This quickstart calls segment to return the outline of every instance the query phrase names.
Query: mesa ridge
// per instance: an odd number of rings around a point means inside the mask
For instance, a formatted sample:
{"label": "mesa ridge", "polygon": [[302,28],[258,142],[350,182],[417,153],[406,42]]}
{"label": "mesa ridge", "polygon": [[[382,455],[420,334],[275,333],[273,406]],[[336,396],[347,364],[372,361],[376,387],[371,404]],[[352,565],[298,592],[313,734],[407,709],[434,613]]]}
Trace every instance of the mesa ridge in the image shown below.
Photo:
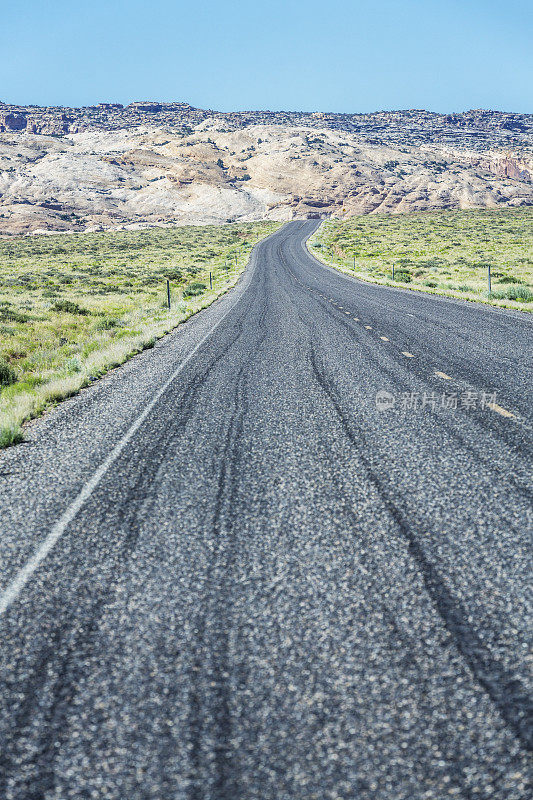
{"label": "mesa ridge", "polygon": [[126,106],[114,102],[79,108],[0,105],[0,234],[55,231],[94,230],[172,224],[215,223],[269,219],[283,220],[329,216],[343,218],[358,214],[531,205],[533,201],[533,115],[482,110],[444,115],[417,109],[357,114],[269,111],[222,112],[195,108],[189,104],[138,100]]}

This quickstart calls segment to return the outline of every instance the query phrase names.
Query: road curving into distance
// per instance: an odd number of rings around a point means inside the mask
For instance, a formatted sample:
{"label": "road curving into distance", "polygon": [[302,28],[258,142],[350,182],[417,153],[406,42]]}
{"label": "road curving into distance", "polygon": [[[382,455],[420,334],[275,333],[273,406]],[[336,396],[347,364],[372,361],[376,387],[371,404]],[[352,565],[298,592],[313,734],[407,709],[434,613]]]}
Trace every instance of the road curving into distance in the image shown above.
{"label": "road curving into distance", "polygon": [[526,800],[531,728],[528,592],[531,546],[530,320],[526,315],[362,283],[320,265],[304,248],[316,222],[292,222],[257,246],[248,270],[235,289],[156,345],[29,427],[28,441],[0,456],[0,797],[9,800],[338,800]]}

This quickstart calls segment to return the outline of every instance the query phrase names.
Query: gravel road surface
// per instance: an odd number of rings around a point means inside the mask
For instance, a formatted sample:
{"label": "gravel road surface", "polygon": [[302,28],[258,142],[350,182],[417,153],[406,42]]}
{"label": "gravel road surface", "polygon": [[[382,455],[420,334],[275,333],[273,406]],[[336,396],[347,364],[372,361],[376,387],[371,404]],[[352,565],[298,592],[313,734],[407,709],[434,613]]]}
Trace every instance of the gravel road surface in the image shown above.
{"label": "gravel road surface", "polygon": [[363,283],[324,267],[309,255],[304,244],[317,222],[293,222],[257,246],[248,269],[236,288],[162,341],[28,427],[28,442],[0,454],[0,799],[13,800],[528,800],[531,738],[531,482],[530,349],[533,324],[527,315]]}

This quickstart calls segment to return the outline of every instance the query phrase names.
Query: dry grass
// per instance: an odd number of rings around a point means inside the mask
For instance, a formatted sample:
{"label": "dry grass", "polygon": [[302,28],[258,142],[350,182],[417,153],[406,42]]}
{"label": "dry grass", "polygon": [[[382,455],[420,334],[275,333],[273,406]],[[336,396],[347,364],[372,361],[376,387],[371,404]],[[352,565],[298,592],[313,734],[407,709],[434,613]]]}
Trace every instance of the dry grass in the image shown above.
{"label": "dry grass", "polygon": [[[221,226],[202,226],[129,232],[19,237],[0,240],[0,364],[4,365],[0,382],[0,448],[21,440],[21,425],[147,347],[180,323],[212,302],[235,283],[246,264],[255,243],[279,227],[278,223],[253,223]],[[166,307],[166,278],[172,282],[172,309]],[[213,289],[209,290],[209,271],[213,278]]]}
{"label": "dry grass", "polygon": [[[310,251],[327,264],[365,280],[488,303],[492,305],[529,311],[533,310],[533,208],[480,210],[454,212],[429,212],[393,216],[379,215],[354,217],[346,221],[325,221],[309,243]],[[492,278],[492,292],[488,294],[487,275],[490,263]],[[395,268],[395,281],[391,280],[393,264]]]}

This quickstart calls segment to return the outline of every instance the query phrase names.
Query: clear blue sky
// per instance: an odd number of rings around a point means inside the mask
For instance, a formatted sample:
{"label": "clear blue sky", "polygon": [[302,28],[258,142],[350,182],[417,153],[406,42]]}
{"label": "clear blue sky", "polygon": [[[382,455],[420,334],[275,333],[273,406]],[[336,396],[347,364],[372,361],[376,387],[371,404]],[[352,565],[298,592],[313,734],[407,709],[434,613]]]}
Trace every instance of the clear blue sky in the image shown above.
{"label": "clear blue sky", "polygon": [[483,108],[533,113],[533,3],[522,0],[302,0],[93,0],[89,3],[82,0],[1,0],[0,49],[0,100],[11,103],[79,106],[105,101],[128,102],[139,99],[176,100],[219,110],[266,109],[313,110],[353,112],[386,109],[424,108],[441,112]]}

